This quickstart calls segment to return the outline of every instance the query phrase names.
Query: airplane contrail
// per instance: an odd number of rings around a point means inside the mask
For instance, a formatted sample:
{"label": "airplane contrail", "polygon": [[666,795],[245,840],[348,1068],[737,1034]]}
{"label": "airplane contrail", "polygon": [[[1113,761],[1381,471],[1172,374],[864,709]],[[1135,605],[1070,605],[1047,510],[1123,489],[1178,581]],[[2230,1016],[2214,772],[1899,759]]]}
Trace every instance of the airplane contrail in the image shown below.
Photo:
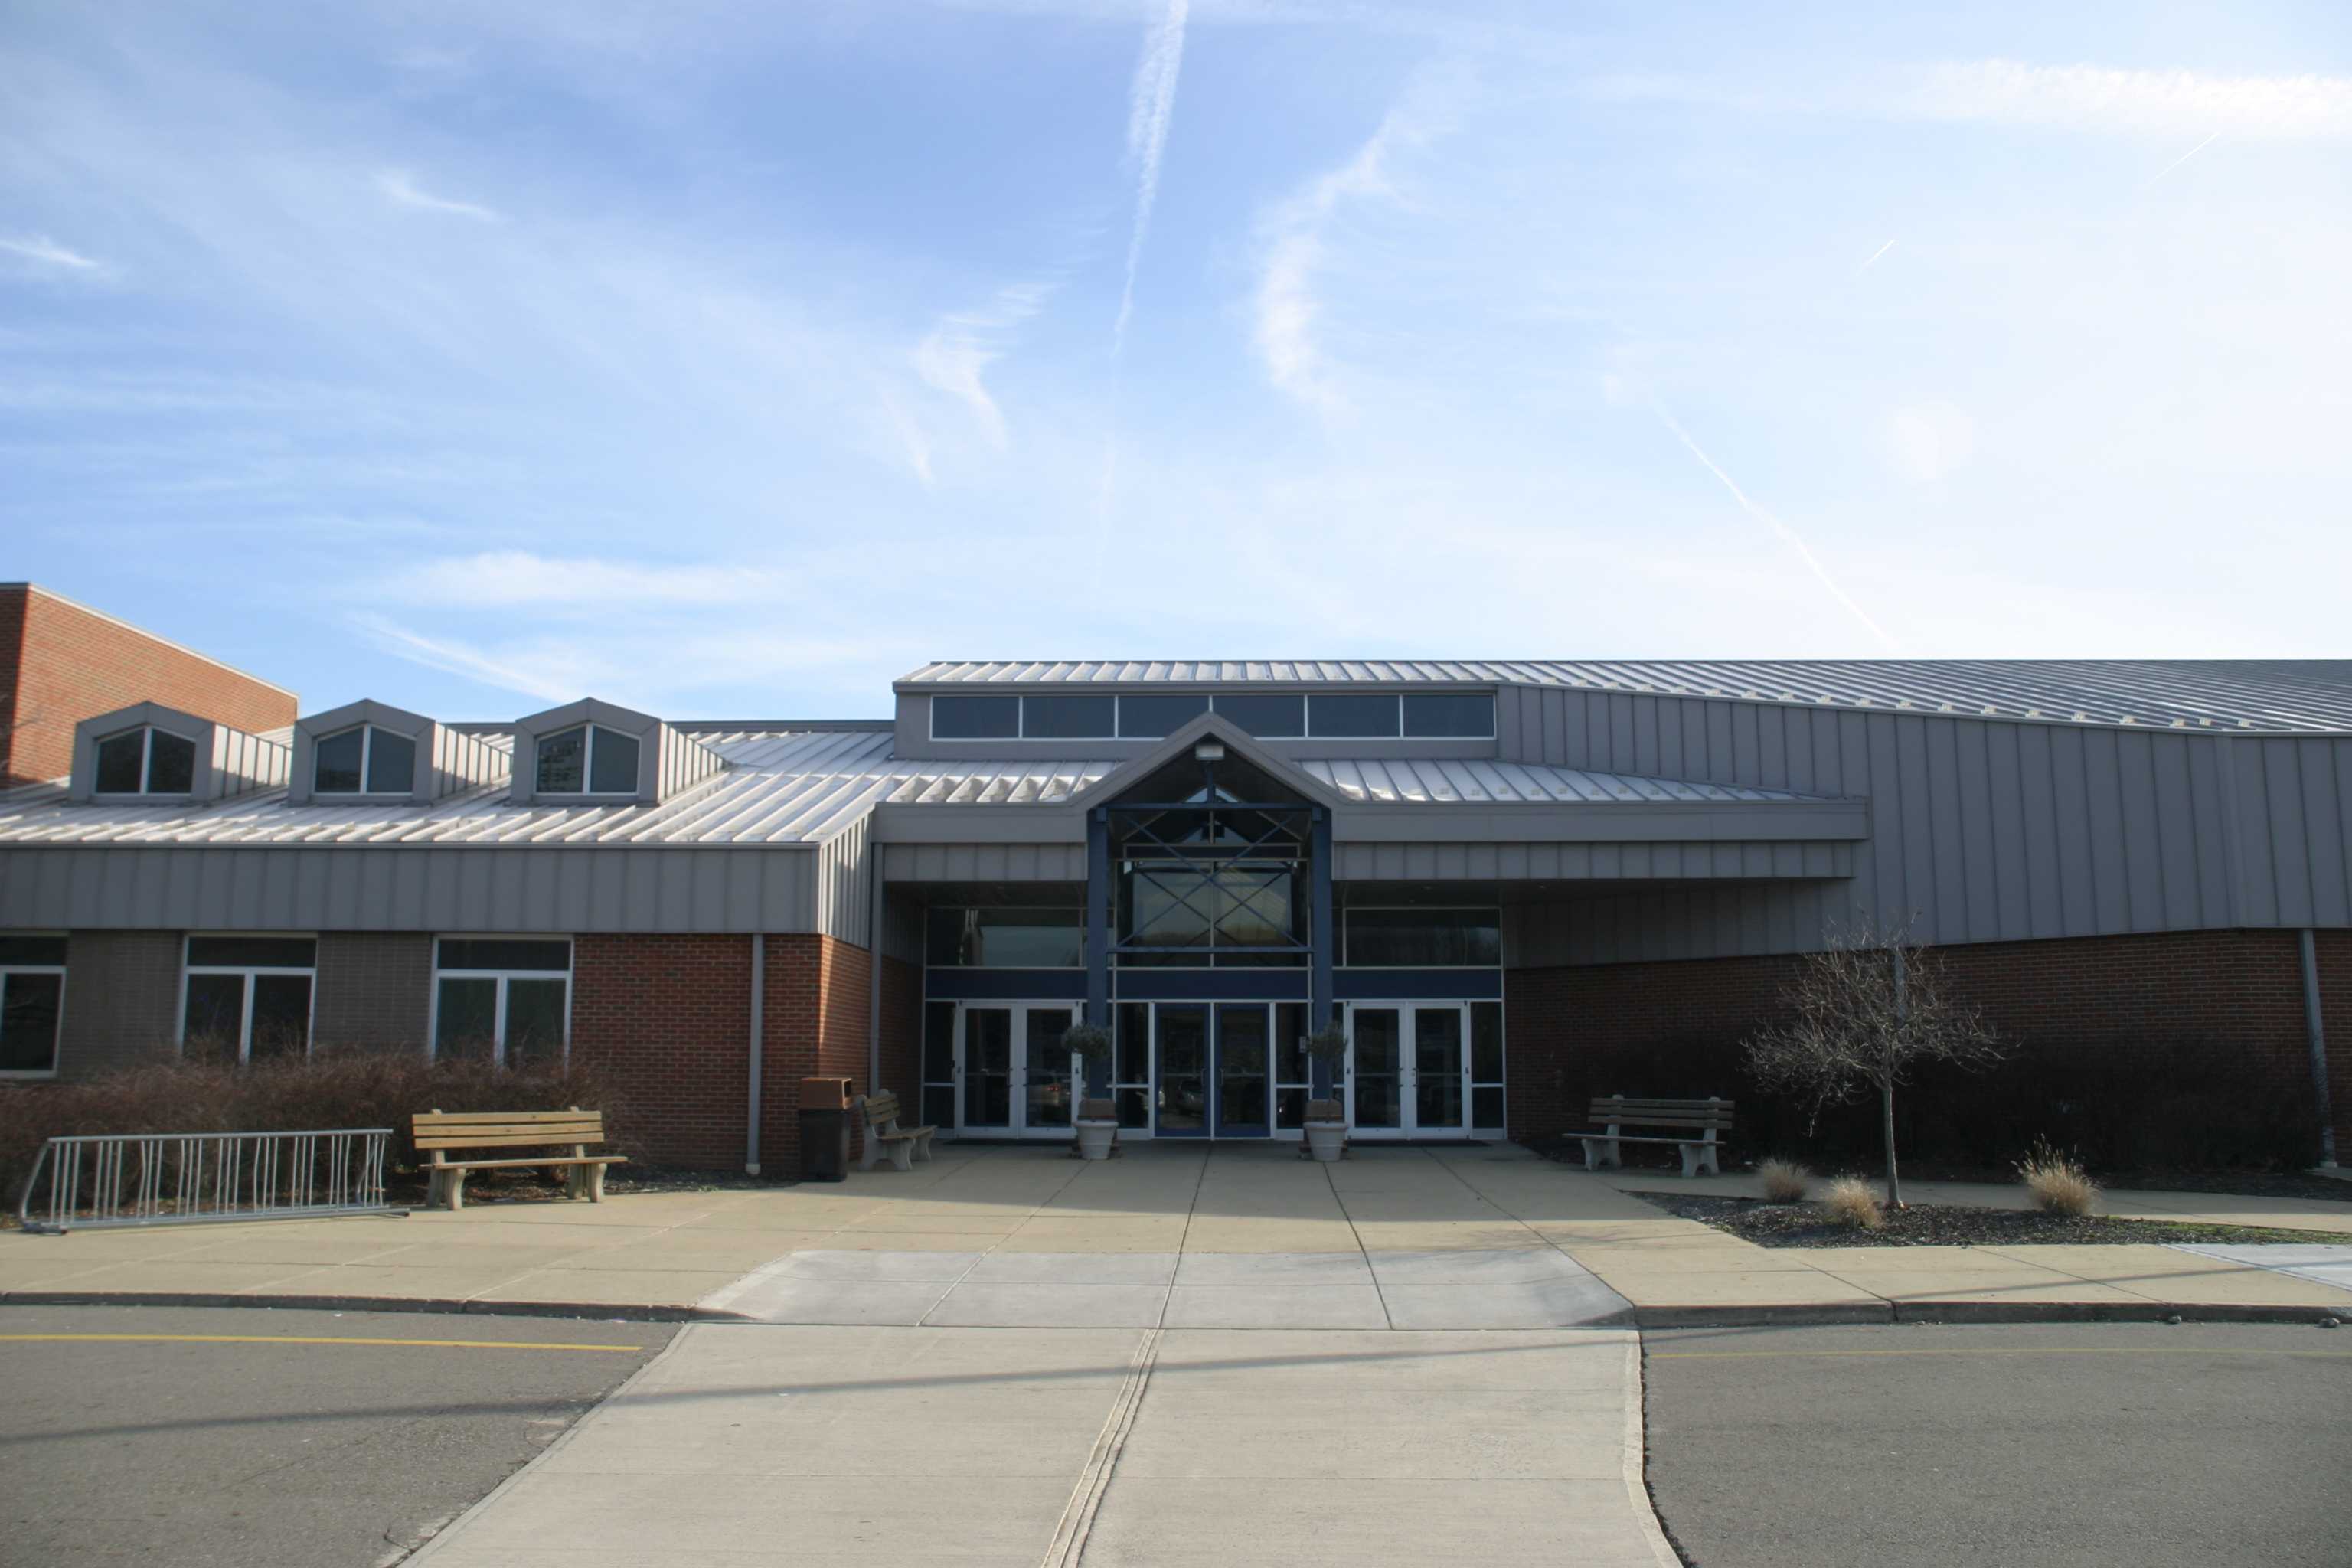
{"label": "airplane contrail", "polygon": [[1861,273],[1866,270],[1893,248],[1896,243],[1896,238],[1891,237],[1856,268],[1853,276],[1858,277]]}
{"label": "airplane contrail", "polygon": [[1800,535],[1781,520],[1749,498],[1731,478],[1696,442],[1654,395],[1650,400],[1653,410],[1692,455],[1723,484],[1742,509],[1765,524],[1799,556],[1829,593],[1891,652],[1899,652],[1899,644],[1843,590]]}
{"label": "airplane contrail", "polygon": [[1154,203],[1182,58],[1189,0],[1169,0],[1168,8],[1148,36],[1131,88],[1128,153],[1138,171],[1136,205],[1120,303],[1113,331],[1113,355],[1118,354],[1132,310],[1134,287]]}
{"label": "airplane contrail", "polygon": [[2142,187],[2144,191],[2152,187],[2210,144],[2222,132],[2218,129],[2150,178]]}

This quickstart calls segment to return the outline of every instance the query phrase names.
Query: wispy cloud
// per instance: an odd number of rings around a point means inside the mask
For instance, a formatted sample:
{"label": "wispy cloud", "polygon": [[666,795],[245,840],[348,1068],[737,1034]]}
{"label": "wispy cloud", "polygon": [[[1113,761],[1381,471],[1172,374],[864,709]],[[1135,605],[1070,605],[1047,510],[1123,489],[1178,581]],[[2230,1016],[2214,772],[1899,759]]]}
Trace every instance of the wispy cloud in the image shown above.
{"label": "wispy cloud", "polygon": [[1392,110],[1349,162],[1317,177],[1274,209],[1265,225],[1265,249],[1255,301],[1255,343],[1268,375],[1277,387],[1328,415],[1343,411],[1349,402],[1340,376],[1318,342],[1318,329],[1324,307],[1317,279],[1327,257],[1328,234],[1340,210],[1350,202],[1394,197],[1386,165],[1398,147],[1423,134],[1411,100]]}
{"label": "wispy cloud", "polygon": [[373,595],[412,605],[473,609],[541,606],[609,607],[616,605],[706,606],[770,601],[792,586],[785,574],[760,568],[734,565],[668,565],[631,561],[545,556],[525,551],[499,551],[433,560],[370,588]]}
{"label": "wispy cloud", "polygon": [[1148,33],[1130,89],[1126,156],[1136,172],[1137,185],[1134,214],[1120,301],[1112,333],[1114,357],[1119,353],[1132,312],[1135,285],[1153,210],[1182,59],[1188,13],[1188,0],[1169,0],[1165,10]]}
{"label": "wispy cloud", "polygon": [[100,270],[103,265],[99,261],[58,243],[45,235],[0,238],[0,250],[38,264],[80,271]]}
{"label": "wispy cloud", "polygon": [[1835,600],[1890,652],[1900,651],[1895,639],[1844,590],[1799,533],[1769,510],[1753,500],[1695,441],[1663,403],[1653,397],[1649,405],[1692,456],[1724,486],[1742,510],[1768,526],[1798,557]]}
{"label": "wispy cloud", "polygon": [[477,204],[437,196],[420,188],[411,173],[387,168],[375,175],[375,186],[388,199],[397,205],[417,210],[492,223],[503,221],[502,215],[488,207]]}
{"label": "wispy cloud", "polygon": [[[982,378],[987,368],[1004,354],[1017,328],[1038,312],[1058,286],[1059,281],[1034,281],[1012,285],[999,290],[987,304],[975,310],[944,316],[917,347],[914,365],[926,384],[961,402],[971,411],[992,445],[1002,451],[1010,445],[1007,421]],[[928,458],[919,466],[928,474]]]}

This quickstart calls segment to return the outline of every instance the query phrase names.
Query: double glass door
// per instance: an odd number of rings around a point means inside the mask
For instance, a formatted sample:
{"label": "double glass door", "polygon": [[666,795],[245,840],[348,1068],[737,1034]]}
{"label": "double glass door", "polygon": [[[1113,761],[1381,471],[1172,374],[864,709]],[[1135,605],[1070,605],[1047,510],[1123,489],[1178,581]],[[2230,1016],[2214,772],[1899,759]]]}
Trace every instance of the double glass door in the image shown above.
{"label": "double glass door", "polygon": [[1072,1053],[1061,1042],[1076,1018],[1072,1005],[1061,1004],[967,1004],[959,1009],[952,1077],[957,1130],[974,1132],[1067,1134],[1083,1081]]}
{"label": "double glass door", "polygon": [[1357,1004],[1347,1008],[1353,1058],[1349,1085],[1352,1123],[1357,1135],[1371,1138],[1467,1136],[1471,1127],[1470,1005],[1451,1002],[1437,1004]]}
{"label": "double glass door", "polygon": [[1263,1004],[1162,1004],[1156,1007],[1157,1074],[1153,1132],[1161,1137],[1265,1137],[1271,1130],[1273,1096],[1273,1056],[1268,1007]]}

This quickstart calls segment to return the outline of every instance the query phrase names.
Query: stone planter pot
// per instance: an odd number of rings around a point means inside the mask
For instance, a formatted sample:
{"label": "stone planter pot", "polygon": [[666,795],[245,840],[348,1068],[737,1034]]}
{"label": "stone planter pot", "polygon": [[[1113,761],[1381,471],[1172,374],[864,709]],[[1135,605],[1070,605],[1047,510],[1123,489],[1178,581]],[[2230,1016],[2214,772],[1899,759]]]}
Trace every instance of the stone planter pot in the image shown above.
{"label": "stone planter pot", "polygon": [[1342,1157],[1345,1149],[1347,1128],[1345,1122],[1307,1122],[1304,1129],[1308,1152],[1315,1160],[1327,1163],[1338,1161]]}
{"label": "stone planter pot", "polygon": [[1103,1160],[1108,1158],[1118,1129],[1116,1121],[1080,1121],[1076,1123],[1077,1145],[1080,1157],[1087,1160]]}

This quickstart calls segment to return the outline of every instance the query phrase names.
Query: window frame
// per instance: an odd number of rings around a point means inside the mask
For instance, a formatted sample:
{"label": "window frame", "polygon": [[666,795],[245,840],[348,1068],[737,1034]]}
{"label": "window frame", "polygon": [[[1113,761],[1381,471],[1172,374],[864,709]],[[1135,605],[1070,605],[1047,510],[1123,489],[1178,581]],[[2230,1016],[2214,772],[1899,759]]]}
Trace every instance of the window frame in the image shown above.
{"label": "window frame", "polygon": [[[311,739],[310,749],[311,773],[309,791],[314,799],[392,801],[413,798],[416,795],[415,763],[417,737],[388,730],[371,721],[364,721]],[[319,749],[326,742],[348,734],[356,729],[362,735],[359,773],[362,787],[351,791],[324,789],[319,783]],[[400,790],[377,790],[368,787],[372,777],[374,736],[380,730],[407,742],[412,749],[409,784]]]}
{"label": "window frame", "polygon": [[[603,724],[590,718],[577,722],[532,735],[532,795],[534,799],[619,801],[638,799],[642,796],[645,737]],[[617,791],[601,791],[592,788],[595,774],[596,735],[601,731],[611,733],[635,744],[638,749],[635,776],[628,789]],[[583,787],[577,790],[551,790],[544,787],[541,750],[548,742],[562,737],[576,729],[584,730],[581,780]]]}
{"label": "window frame", "polygon": [[[202,741],[174,730],[163,731],[175,739],[186,742],[192,748],[190,788],[184,790],[157,791],[151,788],[154,733],[164,728],[152,721],[142,721],[105,735],[94,737],[90,742],[90,798],[94,801],[117,802],[152,799],[177,801],[194,799],[204,763]],[[98,787],[101,753],[107,745],[136,731],[142,738],[140,756],[140,788],[135,791],[104,791]]]}
{"label": "window frame", "polygon": [[68,942],[65,961],[55,964],[0,961],[0,1005],[5,1005],[5,994],[8,979],[18,973],[58,976],[58,993],[55,1035],[51,1044],[50,1063],[47,1068],[0,1068],[0,1081],[39,1081],[57,1078],[62,1058],[71,950],[69,932],[49,931],[7,931],[9,937],[54,938]]}
{"label": "window frame", "polygon": [[[439,1023],[442,1005],[442,982],[445,977],[495,981],[491,1064],[502,1068],[508,1066],[509,984],[514,980],[560,980],[563,987],[562,1039],[557,1061],[568,1067],[571,1047],[577,959],[576,939],[570,934],[503,932],[493,933],[436,932],[433,937],[430,999],[425,1048],[428,1061],[440,1060]],[[445,942],[561,942],[565,945],[566,962],[563,970],[518,969],[443,968],[440,945]]]}
{"label": "window frame", "polygon": [[[239,1066],[249,1065],[257,977],[306,977],[310,982],[301,1058],[307,1060],[315,1049],[315,1018],[318,992],[317,932],[272,931],[194,931],[183,934],[178,999],[174,1026],[174,1051],[184,1056],[186,1048],[187,1010],[191,979],[195,975],[235,974],[243,979],[236,1059]],[[189,960],[192,943],[196,940],[303,940],[312,942],[312,963],[307,967],[253,964],[195,964]]]}

